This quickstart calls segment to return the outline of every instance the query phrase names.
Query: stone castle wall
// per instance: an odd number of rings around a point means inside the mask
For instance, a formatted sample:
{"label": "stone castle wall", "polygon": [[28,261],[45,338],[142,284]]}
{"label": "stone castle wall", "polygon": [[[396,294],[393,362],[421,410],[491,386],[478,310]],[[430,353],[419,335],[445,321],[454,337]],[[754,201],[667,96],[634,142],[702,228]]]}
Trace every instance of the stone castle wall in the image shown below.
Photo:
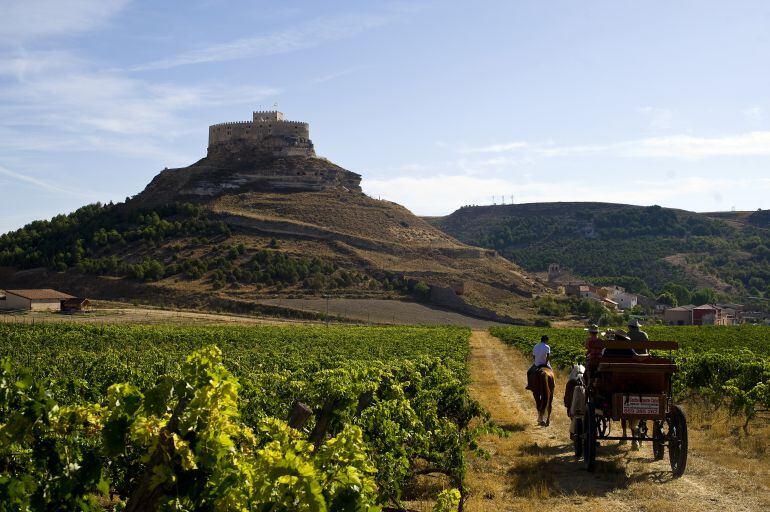
{"label": "stone castle wall", "polygon": [[308,147],[312,152],[312,143],[309,136],[309,124],[304,122],[290,121],[286,120],[281,112],[273,111],[258,111],[253,113],[253,121],[233,122],[216,124],[209,127],[209,150],[215,145],[239,140],[253,143],[253,147],[274,152],[301,154],[308,155]]}

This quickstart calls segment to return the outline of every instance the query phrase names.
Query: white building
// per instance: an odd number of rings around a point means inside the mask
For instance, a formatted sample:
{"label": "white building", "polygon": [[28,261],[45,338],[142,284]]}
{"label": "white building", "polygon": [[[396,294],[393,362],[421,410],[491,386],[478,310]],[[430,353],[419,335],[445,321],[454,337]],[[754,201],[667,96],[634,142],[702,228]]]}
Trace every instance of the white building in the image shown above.
{"label": "white building", "polygon": [[0,301],[0,308],[8,310],[56,311],[61,311],[61,305],[63,300],[75,298],[73,296],[51,289],[28,289],[24,290],[5,290],[5,300]]}
{"label": "white building", "polygon": [[617,303],[619,308],[623,310],[634,308],[638,303],[638,299],[637,295],[626,291],[623,287],[612,285],[614,286],[609,286],[603,287],[604,295],[608,298]]}
{"label": "white building", "polygon": [[620,308],[624,310],[626,309],[630,309],[636,306],[638,302],[637,296],[634,294],[626,292],[618,292],[611,298],[617,302]]}

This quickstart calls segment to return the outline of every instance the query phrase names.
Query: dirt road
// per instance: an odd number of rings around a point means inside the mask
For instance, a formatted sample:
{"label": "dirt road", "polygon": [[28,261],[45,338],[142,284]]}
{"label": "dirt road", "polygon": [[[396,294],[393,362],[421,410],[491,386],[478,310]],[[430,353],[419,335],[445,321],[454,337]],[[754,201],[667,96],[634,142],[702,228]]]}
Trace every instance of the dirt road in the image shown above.
{"label": "dirt road", "polygon": [[640,451],[631,451],[629,445],[620,446],[617,442],[605,442],[598,450],[596,472],[589,475],[574,458],[568,430],[569,421],[563,403],[564,378],[558,379],[551,425],[545,428],[536,426],[536,413],[531,393],[525,391],[525,373],[529,363],[520,353],[484,331],[475,331],[472,336],[471,372],[473,381],[471,392],[491,413],[494,420],[511,434],[508,438],[485,438],[483,445],[492,454],[489,459],[474,458],[470,461],[468,478],[469,496],[467,511],[539,510],[686,511],[692,510],[747,511],[770,509],[769,483],[721,466],[691,450],[686,473],[682,478],[672,479],[667,457],[662,461],[653,461],[651,445],[645,444]]}

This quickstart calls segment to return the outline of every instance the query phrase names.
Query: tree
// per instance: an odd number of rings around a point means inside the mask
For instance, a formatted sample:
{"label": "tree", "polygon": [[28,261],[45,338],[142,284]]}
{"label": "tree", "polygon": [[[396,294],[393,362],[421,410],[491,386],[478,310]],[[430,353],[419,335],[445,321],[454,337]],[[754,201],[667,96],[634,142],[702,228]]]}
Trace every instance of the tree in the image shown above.
{"label": "tree", "polygon": [[750,278],[748,284],[750,288],[754,288],[758,290],[762,290],[765,286],[765,282],[762,278],[754,276]]}
{"label": "tree", "polygon": [[670,292],[664,292],[658,296],[656,300],[660,304],[666,305],[672,307],[678,306],[678,302],[676,296]]}
{"label": "tree", "polygon": [[678,305],[684,305],[692,303],[693,299],[690,291],[686,288],[684,286],[669,282],[664,286],[663,291],[671,293],[676,299]]}
{"label": "tree", "polygon": [[717,301],[717,295],[716,291],[710,288],[704,288],[698,290],[692,294],[692,303],[697,306],[714,303]]}
{"label": "tree", "polygon": [[430,295],[430,286],[423,281],[419,281],[414,287],[414,292],[416,296],[417,296],[419,300],[427,300]]}

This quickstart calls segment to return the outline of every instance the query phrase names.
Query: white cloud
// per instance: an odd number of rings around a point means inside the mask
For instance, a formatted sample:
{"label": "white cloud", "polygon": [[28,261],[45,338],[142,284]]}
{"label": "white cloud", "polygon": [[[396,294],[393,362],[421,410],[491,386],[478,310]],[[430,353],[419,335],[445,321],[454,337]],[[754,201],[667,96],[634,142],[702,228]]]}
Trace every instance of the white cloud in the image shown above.
{"label": "white cloud", "polygon": [[770,131],[756,131],[747,133],[717,137],[698,137],[687,135],[680,135],[645,139],[623,143],[617,146],[619,153],[623,156],[688,158],[703,158],[721,156],[745,156],[770,155]]}
{"label": "white cloud", "polygon": [[382,26],[390,22],[394,15],[388,14],[354,15],[350,14],[333,18],[322,18],[281,31],[265,35],[237,39],[229,42],[216,44],[136,66],[130,69],[134,71],[165,69],[186,65],[235,60],[281,54],[318,46],[326,42],[349,38],[370,29]]}
{"label": "white cloud", "polygon": [[[519,177],[502,179],[477,176],[444,174],[424,177],[407,176],[379,179],[367,179],[362,182],[366,194],[400,203],[419,215],[445,215],[464,205],[490,205],[494,195],[498,204],[503,195],[507,204],[512,194],[516,203],[593,201],[637,204],[643,200],[645,205],[658,204],[682,207],[709,204],[715,209],[728,208],[725,195],[733,199],[765,196],[770,190],[770,180],[730,179],[717,179],[701,177],[692,177],[663,181],[625,180],[613,182],[590,183],[568,180],[534,181]],[[629,186],[634,188],[633,196],[628,194]]]}
{"label": "white cloud", "polygon": [[313,79],[309,82],[312,84],[318,84],[326,82],[349,75],[363,69],[363,67],[353,67],[324,75]]}
{"label": "white cloud", "polygon": [[541,144],[519,141],[476,148],[462,148],[457,151],[464,154],[493,152],[502,153],[515,153],[523,155],[547,157],[582,156],[604,156],[650,158],[672,158],[695,159],[725,156],[761,156],[770,155],[770,131],[755,131],[745,133],[715,137],[698,137],[690,135],[675,135],[660,137],[654,137],[602,144],[561,145],[551,144]]}
{"label": "white cloud", "polygon": [[673,117],[673,113],[670,109],[647,106],[637,108],[637,112],[645,119],[648,124],[648,127],[653,130],[665,130],[670,128]]}
{"label": "white cloud", "polygon": [[188,122],[187,114],[203,107],[239,104],[254,105],[281,92],[278,88],[255,86],[229,86],[216,82],[181,86],[129,78],[118,72],[91,70],[88,64],[63,51],[55,52],[28,52],[0,55],[0,73],[11,77],[0,89],[0,147],[9,152],[15,150],[56,151],[89,150],[112,151],[124,154],[160,157],[167,161],[179,162],[179,156],[169,149],[169,141],[201,128]]}
{"label": "white cloud", "polygon": [[83,64],[82,62],[71,54],[64,51],[32,51],[22,48],[10,52],[5,52],[0,55],[0,76],[6,76],[14,79],[18,81],[24,81],[27,77],[69,69]]}
{"label": "white cloud", "polygon": [[13,179],[15,181],[31,185],[39,189],[51,192],[60,193],[81,197],[89,197],[89,194],[86,194],[81,191],[74,190],[63,187],[38,178],[21,173],[13,171],[2,166],[0,166],[0,175]]}
{"label": "white cloud", "polygon": [[0,40],[14,44],[46,37],[84,32],[101,26],[121,10],[130,0],[1,0],[0,5]]}
{"label": "white cloud", "polygon": [[463,148],[458,151],[461,153],[469,154],[478,153],[498,153],[509,152],[529,148],[530,144],[524,141],[515,141],[507,143],[495,144],[481,147],[471,148]]}
{"label": "white cloud", "polygon": [[759,106],[753,106],[745,108],[740,113],[748,120],[752,122],[760,122],[764,120],[765,116],[765,109]]}

